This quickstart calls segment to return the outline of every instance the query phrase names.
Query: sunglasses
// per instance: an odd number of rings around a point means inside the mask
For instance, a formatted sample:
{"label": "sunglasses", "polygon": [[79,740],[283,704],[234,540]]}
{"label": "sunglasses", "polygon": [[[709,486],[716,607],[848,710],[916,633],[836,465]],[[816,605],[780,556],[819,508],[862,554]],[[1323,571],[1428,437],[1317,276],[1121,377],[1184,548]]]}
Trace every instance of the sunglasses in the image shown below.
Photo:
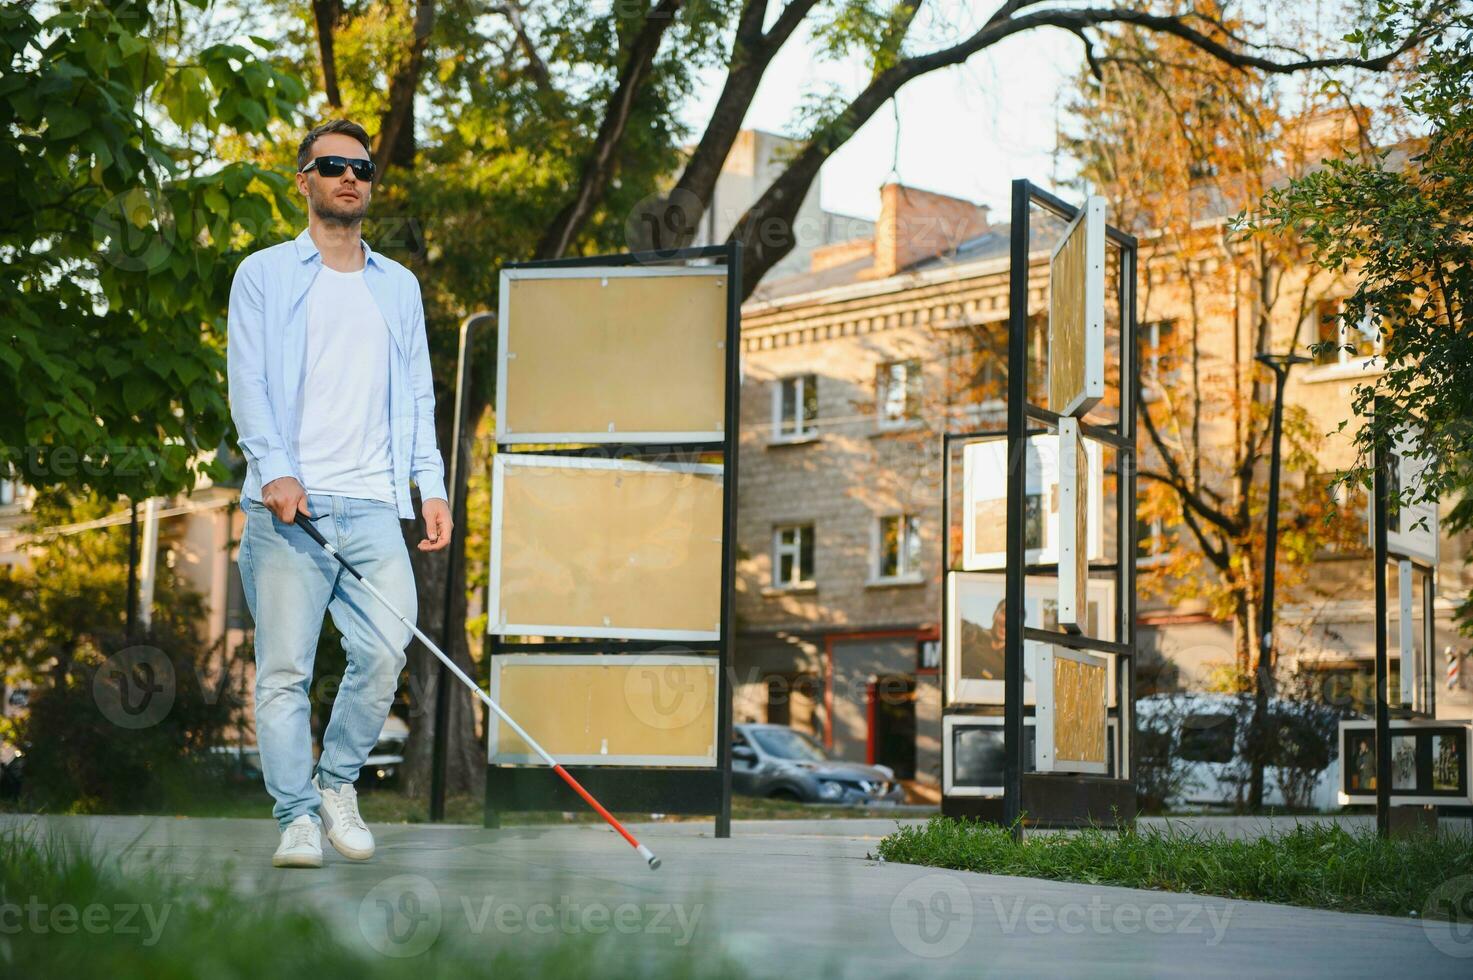
{"label": "sunglasses", "polygon": [[341,156],[331,155],[318,157],[302,168],[301,172],[305,173],[315,169],[324,177],[333,178],[340,177],[347,168],[351,167],[356,178],[361,181],[372,182],[375,172],[375,166],[372,160],[359,158],[348,158]]}

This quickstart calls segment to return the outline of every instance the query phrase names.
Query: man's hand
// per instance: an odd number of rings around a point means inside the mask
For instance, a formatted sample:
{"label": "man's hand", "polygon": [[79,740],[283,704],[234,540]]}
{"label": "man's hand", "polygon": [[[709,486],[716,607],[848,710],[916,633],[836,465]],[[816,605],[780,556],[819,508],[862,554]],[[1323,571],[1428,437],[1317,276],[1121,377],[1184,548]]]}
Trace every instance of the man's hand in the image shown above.
{"label": "man's hand", "polygon": [[310,516],[307,495],[301,484],[293,477],[288,476],[276,479],[265,485],[262,490],[262,502],[282,523],[293,523],[298,512]]}
{"label": "man's hand", "polygon": [[427,552],[442,550],[450,544],[452,528],[451,515],[447,500],[439,498],[432,498],[422,501],[421,510],[426,529],[426,538],[417,544],[418,549]]}

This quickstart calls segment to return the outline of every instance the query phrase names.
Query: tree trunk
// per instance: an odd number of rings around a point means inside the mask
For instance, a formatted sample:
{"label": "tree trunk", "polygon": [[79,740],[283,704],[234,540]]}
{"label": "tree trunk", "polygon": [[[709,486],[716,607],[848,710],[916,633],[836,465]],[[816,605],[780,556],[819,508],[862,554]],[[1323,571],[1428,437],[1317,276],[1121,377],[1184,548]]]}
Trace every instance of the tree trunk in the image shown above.
{"label": "tree trunk", "polygon": [[[448,674],[435,656],[416,640],[408,651],[410,714],[410,735],[405,749],[404,793],[411,797],[428,801],[431,781],[437,686],[443,676],[451,686],[446,765],[446,795],[479,795],[484,785],[484,765],[477,728],[480,712],[478,700],[457,680]],[[472,678],[478,676],[465,634],[466,600],[464,589],[458,589],[452,598],[450,642],[447,648],[442,641],[446,575],[449,568],[448,551],[429,553],[419,551],[416,545],[423,537],[422,523],[418,520],[405,528],[417,587],[417,626],[447,652],[459,668]],[[462,527],[452,533],[463,533]]]}

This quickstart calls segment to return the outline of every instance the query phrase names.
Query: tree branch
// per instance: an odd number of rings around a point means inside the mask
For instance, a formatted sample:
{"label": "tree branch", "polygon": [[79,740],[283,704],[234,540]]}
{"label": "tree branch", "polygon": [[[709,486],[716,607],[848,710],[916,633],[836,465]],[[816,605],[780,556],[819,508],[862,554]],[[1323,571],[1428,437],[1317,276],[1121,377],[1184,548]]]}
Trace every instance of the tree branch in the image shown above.
{"label": "tree branch", "polygon": [[583,166],[573,198],[553,220],[536,249],[535,257],[539,259],[557,258],[565,252],[602,197],[614,172],[616,154],[633,113],[639,92],[650,73],[654,60],[664,36],[675,21],[684,0],[661,0],[648,13],[640,30],[630,43],[627,57],[596,137]]}
{"label": "tree branch", "polygon": [[526,28],[519,0],[508,0],[489,9],[493,12],[500,13],[505,17],[513,30],[518,45],[528,62],[529,71],[540,90],[550,94],[557,93],[549,69],[537,50]]}
{"label": "tree branch", "polygon": [[380,119],[379,129],[371,152],[378,172],[377,180],[381,181],[408,126],[412,137],[412,114],[413,104],[423,66],[424,56],[434,24],[435,8],[433,0],[416,0],[412,42],[407,56],[391,78],[389,89],[389,103]]}
{"label": "tree branch", "polygon": [[789,252],[795,243],[791,222],[822,164],[858,130],[905,82],[940,68],[952,66],[1014,34],[1041,27],[1056,27],[1076,33],[1114,23],[1130,24],[1183,39],[1228,65],[1274,73],[1289,73],[1316,68],[1349,67],[1384,71],[1398,56],[1426,36],[1421,30],[1395,49],[1375,57],[1308,58],[1282,63],[1247,52],[1235,50],[1189,25],[1185,18],[1120,8],[1051,9],[1014,17],[1014,12],[1030,4],[1025,0],[1004,4],[975,34],[958,44],[904,60],[877,75],[838,116],[819,131],[780,176],[738,222],[730,237],[745,244],[744,288],[749,296],[764,274]]}
{"label": "tree branch", "polygon": [[329,104],[339,110],[342,106],[335,61],[334,31],[342,13],[340,0],[313,0],[313,11],[318,39],[319,57],[323,75],[324,89]]}

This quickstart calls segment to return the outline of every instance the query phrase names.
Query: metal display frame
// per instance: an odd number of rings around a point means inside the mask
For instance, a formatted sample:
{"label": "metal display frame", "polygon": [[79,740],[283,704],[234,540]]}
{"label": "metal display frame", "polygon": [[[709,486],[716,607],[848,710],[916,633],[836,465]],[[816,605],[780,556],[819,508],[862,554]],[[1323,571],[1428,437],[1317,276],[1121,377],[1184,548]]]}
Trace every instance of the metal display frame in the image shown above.
{"label": "metal display frame", "polygon": [[[1002,784],[979,786],[958,786],[954,780],[954,771],[951,766],[943,767],[943,793],[948,796],[975,799],[978,806],[990,805],[1000,813]],[[1002,728],[1004,718],[1000,715],[957,711],[946,714],[943,718],[943,741],[950,746],[958,728]],[[1119,733],[1119,718],[1111,715],[1107,720],[1107,772],[1114,772],[1121,763]],[[1025,715],[1025,728],[1036,728],[1036,715]]]}
{"label": "metal display frame", "polygon": [[[1024,179],[1012,181],[1010,242],[1007,424],[1008,474],[1003,725],[1005,764],[1001,799],[942,795],[942,813],[999,822],[1021,837],[1024,817],[1033,826],[1113,825],[1132,821],[1138,807],[1133,781],[1135,745],[1134,676],[1137,608],[1136,581],[1137,404],[1140,384],[1136,285],[1138,248],[1137,238],[1106,224],[1106,246],[1117,249],[1119,407],[1117,420],[1109,423],[1079,420],[1079,434],[1115,450],[1117,535],[1114,561],[1089,561],[1090,575],[1109,573],[1116,586],[1114,640],[1024,626],[1025,581],[1029,575],[1058,575],[1057,563],[1026,563],[1026,438],[1057,432],[1061,415],[1028,400],[1028,342],[1032,209],[1039,206],[1068,226],[1084,211]],[[1072,773],[1024,773],[1022,759],[1025,717],[1023,679],[1025,639],[1114,657],[1118,708],[1107,712],[1107,723],[1118,717],[1121,766],[1114,777]],[[950,528],[952,443],[996,436],[995,430],[943,434],[943,528]],[[941,548],[943,581],[951,572],[948,533]],[[948,589],[942,588],[942,625],[949,627]]]}
{"label": "metal display frame", "polygon": [[[718,839],[731,836],[732,646],[734,639],[734,573],[740,404],[740,299],[742,292],[742,246],[738,241],[716,246],[559,259],[506,264],[505,270],[566,270],[569,277],[591,268],[665,271],[684,276],[700,262],[725,267],[727,282],[723,432],[694,434],[691,440],[651,442],[632,433],[606,434],[596,442],[579,435],[576,445],[552,446],[527,441],[525,434],[513,433],[515,441],[503,442],[498,432],[495,451],[499,454],[601,457],[631,460],[652,459],[701,463],[703,457],[720,455],[723,487],[720,622],[719,635],[712,639],[684,640],[581,638],[556,637],[543,642],[512,641],[488,631],[485,650],[488,658],[510,653],[575,654],[715,653],[718,669],[716,766],[707,768],[647,766],[566,766],[569,773],[614,812],[650,812],[713,816]],[[544,766],[490,765],[489,747],[483,824],[497,828],[502,813],[574,810],[581,805],[576,796]]]}
{"label": "metal display frame", "polygon": [[[1456,807],[1473,807],[1473,725],[1468,722],[1418,718],[1391,720],[1387,732],[1387,738],[1414,738],[1416,747],[1417,787],[1409,790],[1387,786],[1392,805]],[[1340,805],[1375,805],[1380,787],[1378,736],[1375,719],[1348,719],[1339,721],[1337,739],[1341,763],[1337,792]],[[1458,788],[1450,790],[1431,789],[1433,763],[1430,748],[1433,735],[1459,739],[1462,764]],[[1356,738],[1363,738],[1369,733],[1372,751],[1377,754],[1377,791],[1352,791],[1349,786],[1350,768],[1345,763]]]}

